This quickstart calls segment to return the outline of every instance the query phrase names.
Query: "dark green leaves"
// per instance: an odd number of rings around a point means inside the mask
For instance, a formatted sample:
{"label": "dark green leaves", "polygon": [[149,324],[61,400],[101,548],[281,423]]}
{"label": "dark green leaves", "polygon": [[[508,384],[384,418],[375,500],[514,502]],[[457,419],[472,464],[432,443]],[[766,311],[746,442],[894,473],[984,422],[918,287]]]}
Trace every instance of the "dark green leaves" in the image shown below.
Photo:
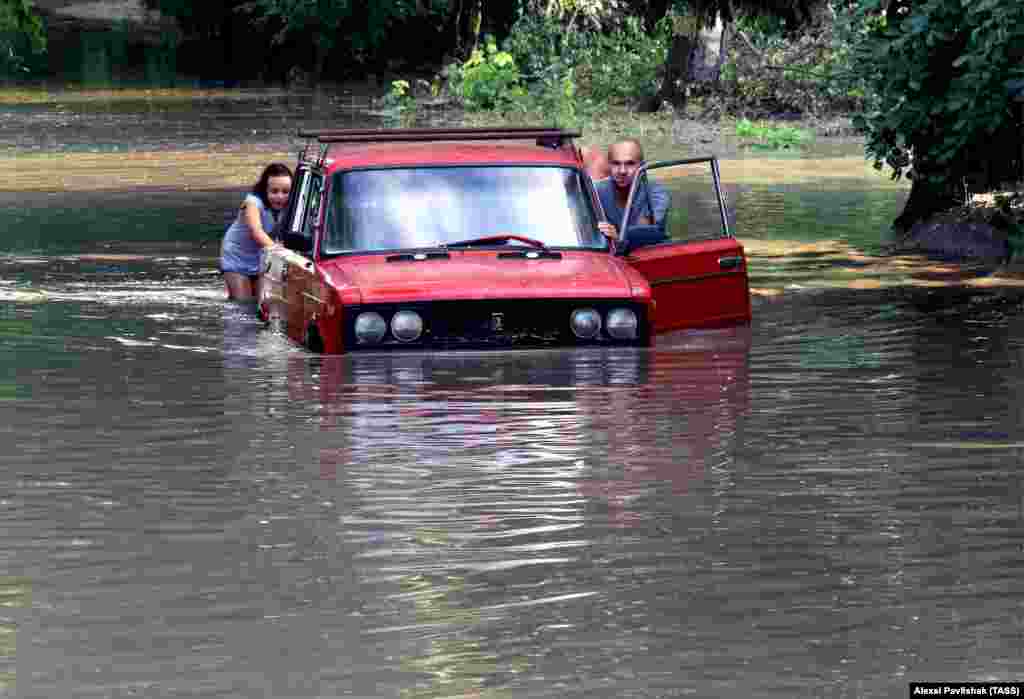
{"label": "dark green leaves", "polygon": [[12,75],[27,72],[26,59],[30,56],[42,53],[46,47],[46,37],[42,21],[35,12],[31,0],[0,0],[0,74]]}
{"label": "dark green leaves", "polygon": [[[908,165],[894,133],[912,152],[915,175],[931,181],[962,178],[982,158],[1008,157],[1005,149],[992,148],[993,135],[1008,127],[1009,106],[1012,79],[1021,76],[1020,29],[1024,24],[1024,4],[1018,0],[932,0],[912,4],[895,33],[867,33],[854,50],[863,63],[876,107],[858,121],[867,129],[867,152],[878,167],[882,162],[893,168],[894,176],[900,176]],[[860,3],[863,11],[874,11],[879,5],[873,0]]]}

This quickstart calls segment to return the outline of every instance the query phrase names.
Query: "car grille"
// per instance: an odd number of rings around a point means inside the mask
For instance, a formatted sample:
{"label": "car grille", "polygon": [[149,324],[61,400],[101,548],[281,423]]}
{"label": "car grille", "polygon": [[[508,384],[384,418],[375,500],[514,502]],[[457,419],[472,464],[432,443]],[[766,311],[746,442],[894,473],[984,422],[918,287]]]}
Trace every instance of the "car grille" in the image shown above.
{"label": "car grille", "polygon": [[[627,301],[574,299],[568,300],[455,301],[397,304],[368,304],[344,307],[344,342],[347,350],[424,347],[439,348],[505,348],[598,345],[615,346],[647,344],[649,339],[648,325],[644,306]],[[580,340],[571,331],[568,321],[573,310],[592,307],[604,316],[611,308],[631,308],[638,316],[638,339],[626,341],[612,339],[604,330],[594,340]],[[424,318],[424,332],[419,340],[412,342],[399,342],[389,332],[380,343],[357,343],[354,330],[355,319],[360,313],[372,311],[378,313],[388,322],[393,314],[400,310],[413,310]]]}

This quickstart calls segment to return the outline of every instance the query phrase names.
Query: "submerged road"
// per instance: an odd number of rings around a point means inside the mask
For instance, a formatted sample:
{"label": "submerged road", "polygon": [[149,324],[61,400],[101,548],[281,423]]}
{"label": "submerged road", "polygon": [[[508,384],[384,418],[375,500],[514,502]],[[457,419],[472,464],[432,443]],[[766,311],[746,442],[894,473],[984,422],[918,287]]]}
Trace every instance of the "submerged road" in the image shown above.
{"label": "submerged road", "polygon": [[215,264],[216,240],[240,190],[0,193],[8,248],[0,259],[0,402],[6,434],[0,456],[3,544],[0,555],[0,693],[20,697],[203,696],[220,697],[666,697],[671,696],[898,697],[912,680],[1024,680],[1024,490],[1021,485],[1024,336],[1021,293],[982,270],[912,258],[879,258],[867,243],[900,205],[900,191],[848,183],[733,183],[730,200],[741,237],[748,235],[755,300],[751,329],[675,335],[653,349],[313,356],[264,331],[247,309],[226,304]]}

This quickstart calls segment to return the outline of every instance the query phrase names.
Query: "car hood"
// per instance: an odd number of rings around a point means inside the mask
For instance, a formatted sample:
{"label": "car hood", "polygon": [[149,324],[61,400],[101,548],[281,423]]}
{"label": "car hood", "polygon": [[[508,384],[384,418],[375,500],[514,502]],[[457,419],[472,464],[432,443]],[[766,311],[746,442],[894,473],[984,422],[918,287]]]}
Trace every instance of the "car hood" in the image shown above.
{"label": "car hood", "polygon": [[[389,262],[384,254],[337,258],[323,263],[326,279],[343,278],[348,287],[347,302],[390,303],[404,301],[565,298],[626,298],[649,295],[649,290],[644,280],[631,273],[622,260],[604,252],[563,251],[559,259],[500,258],[495,250],[450,251],[449,258],[419,260],[407,259]],[[359,301],[352,297],[357,289]]]}

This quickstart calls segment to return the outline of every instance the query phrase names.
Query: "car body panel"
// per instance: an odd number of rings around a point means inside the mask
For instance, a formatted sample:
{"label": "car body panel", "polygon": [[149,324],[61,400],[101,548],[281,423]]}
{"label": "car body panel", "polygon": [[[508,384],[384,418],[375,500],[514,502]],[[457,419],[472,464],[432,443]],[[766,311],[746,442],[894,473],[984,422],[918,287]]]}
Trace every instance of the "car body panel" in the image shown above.
{"label": "car body panel", "polygon": [[[380,254],[346,256],[325,261],[320,265],[326,270],[338,270],[359,289],[363,303],[391,303],[403,300],[414,301],[505,298],[621,298],[650,296],[647,284],[632,283],[624,262],[603,252],[562,251],[560,259],[532,259],[524,257],[500,257],[496,249],[477,250],[450,250],[448,258],[438,259],[387,261],[388,255]],[[515,251],[529,254],[529,248]]]}
{"label": "car body panel", "polygon": [[310,344],[308,335],[310,328],[325,312],[330,292],[329,286],[323,283],[312,260],[299,254],[281,247],[275,247],[263,252],[263,272],[260,293],[261,306],[267,321],[297,343],[305,345]]}
{"label": "car body panel", "polygon": [[743,247],[734,238],[722,238],[716,240],[651,246],[634,250],[625,259],[642,274],[650,285],[655,304],[654,329],[655,334],[686,328],[721,327],[749,322],[751,317],[750,301]]}

